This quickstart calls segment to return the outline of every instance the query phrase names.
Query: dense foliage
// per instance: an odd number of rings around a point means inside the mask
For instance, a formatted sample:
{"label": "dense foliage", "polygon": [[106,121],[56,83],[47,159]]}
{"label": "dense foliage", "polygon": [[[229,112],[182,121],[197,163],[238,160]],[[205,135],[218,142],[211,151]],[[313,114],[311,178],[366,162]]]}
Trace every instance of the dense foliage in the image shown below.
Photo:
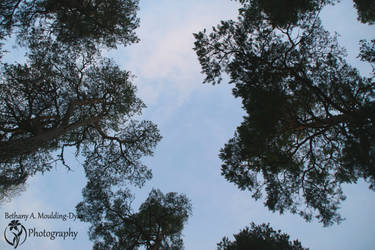
{"label": "dense foliage", "polygon": [[183,242],[181,232],[191,212],[191,206],[190,202],[185,195],[179,195],[176,193],[167,193],[165,195],[158,190],[152,190],[144,203],[139,208],[138,212],[133,212],[131,205],[133,198],[128,190],[121,190],[116,192],[112,192],[109,186],[101,182],[99,178],[89,182],[83,192],[84,201],[77,205],[77,213],[80,219],[84,221],[92,223],[89,233],[90,237],[94,242],[94,249],[122,249],[132,250],[141,247],[148,249],[163,249],[178,250],[183,249]]}
{"label": "dense foliage", "polygon": [[353,0],[354,4],[355,8],[356,7],[358,15],[358,20],[362,22],[362,23],[375,24],[375,1],[371,0]]}
{"label": "dense foliage", "polygon": [[251,223],[251,228],[247,227],[239,232],[239,233],[234,235],[235,240],[231,241],[226,237],[223,238],[221,242],[217,244],[218,246],[217,250],[282,250],[307,250],[307,248],[303,248],[301,244],[298,240],[292,241],[294,242],[289,241],[289,235],[281,232],[280,230],[276,231],[268,224],[255,225],[254,223]]}
{"label": "dense foliage", "polygon": [[[337,43],[336,37],[324,30],[315,12],[301,16],[295,24],[289,24],[283,27],[274,26],[265,13],[247,4],[240,12],[238,21],[223,21],[208,35],[206,31],[195,34],[195,49],[206,78],[204,82],[219,83],[222,79],[222,74],[227,73],[230,78],[230,83],[235,85],[233,89],[234,96],[242,99],[243,107],[247,114],[233,137],[221,151],[220,157],[223,161],[222,173],[228,181],[235,183],[240,189],[252,191],[254,199],[266,196],[265,204],[270,210],[282,213],[287,210],[302,215],[309,221],[314,215],[325,225],[340,221],[341,217],[337,212],[340,202],[345,198],[341,189],[341,183],[355,183],[360,177],[368,181],[371,189],[375,189],[375,129],[374,78],[361,76],[358,71],[345,61],[345,52]],[[362,41],[360,58],[374,67],[375,41]]]}
{"label": "dense foliage", "polygon": [[[291,24],[295,24],[306,16],[314,13],[318,13],[322,8],[328,5],[333,5],[341,1],[339,0],[236,0],[245,6],[245,8],[251,8],[263,13],[265,18],[274,26],[285,27]],[[357,9],[358,16],[358,20],[363,23],[374,24],[375,20],[375,2],[372,0],[353,0],[354,7]]]}
{"label": "dense foliage", "polygon": [[323,8],[326,4],[333,4],[339,0],[236,0],[247,7],[259,12],[263,12],[265,18],[267,18],[271,25],[276,26],[285,26],[289,24],[295,24],[300,19],[304,16],[310,13],[316,12]]}
{"label": "dense foliage", "polygon": [[35,31],[40,32],[47,36],[56,38],[58,41],[69,44],[70,46],[84,43],[88,43],[92,45],[104,45],[110,47],[114,47],[118,44],[126,45],[138,41],[134,31],[138,26],[138,20],[135,13],[138,9],[138,0],[30,0],[2,0],[0,3],[0,38],[16,33],[20,43],[29,39]]}

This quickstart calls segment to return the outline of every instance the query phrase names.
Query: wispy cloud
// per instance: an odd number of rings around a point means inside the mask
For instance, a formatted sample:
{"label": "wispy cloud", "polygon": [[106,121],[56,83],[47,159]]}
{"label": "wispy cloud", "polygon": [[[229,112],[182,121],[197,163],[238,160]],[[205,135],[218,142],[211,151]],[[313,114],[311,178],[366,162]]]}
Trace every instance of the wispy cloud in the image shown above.
{"label": "wispy cloud", "polygon": [[237,13],[237,7],[235,3],[225,0],[219,0],[216,4],[208,3],[203,4],[197,1],[181,1],[186,3],[167,1],[162,1],[154,4],[146,3],[141,8],[141,25],[138,32],[141,39],[140,43],[126,48],[110,55],[126,68],[134,72],[137,77],[137,83],[141,97],[149,105],[159,103],[161,97],[167,95],[175,96],[174,106],[179,106],[188,98],[193,91],[201,87],[202,79],[200,72],[200,67],[193,49],[194,45],[193,33],[197,33],[205,28],[218,24],[218,20],[234,18]]}

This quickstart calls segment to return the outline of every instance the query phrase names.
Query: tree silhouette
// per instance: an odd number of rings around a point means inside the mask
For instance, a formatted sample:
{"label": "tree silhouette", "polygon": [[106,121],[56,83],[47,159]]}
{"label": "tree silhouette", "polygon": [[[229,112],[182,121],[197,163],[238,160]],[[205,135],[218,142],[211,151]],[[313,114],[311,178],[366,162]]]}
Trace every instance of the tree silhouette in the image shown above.
{"label": "tree silhouette", "polygon": [[97,178],[97,179],[90,180],[83,192],[84,201],[77,205],[77,214],[82,221],[91,223],[89,234],[90,239],[94,241],[94,245],[93,249],[137,249],[142,246],[149,250],[166,249],[183,249],[183,244],[181,233],[191,211],[191,206],[190,202],[185,195],[180,195],[173,193],[162,194],[159,190],[152,190],[146,200],[140,207],[138,212],[133,212],[131,205],[133,197],[128,190],[118,190],[114,193],[109,185]]}
{"label": "tree silhouette", "polygon": [[16,179],[49,170],[55,161],[59,161],[68,167],[65,160],[64,153],[66,147],[75,147],[77,155],[85,156],[84,168],[88,171],[95,171],[99,169],[114,186],[117,182],[129,179],[140,185],[151,176],[151,172],[138,160],[143,156],[152,154],[152,150],[161,138],[156,126],[149,121],[138,121],[136,118],[145,106],[141,100],[135,96],[136,87],[131,82],[132,76],[129,72],[122,70],[109,59],[102,59],[96,55],[95,51],[83,50],[47,40],[36,40],[30,46],[29,59],[26,64],[4,64],[1,74],[0,94],[0,165],[7,178]]}
{"label": "tree silhouette", "polygon": [[[208,35],[206,31],[195,34],[195,50],[198,56],[206,81],[215,84],[222,81],[222,74],[227,73],[230,78],[230,83],[235,85],[233,89],[234,96],[242,99],[242,104],[247,114],[233,137],[221,151],[220,157],[223,161],[222,173],[228,181],[235,183],[240,189],[252,191],[254,199],[259,199],[262,195],[266,195],[265,206],[273,211],[298,213],[308,220],[315,216],[325,225],[340,221],[341,217],[337,212],[340,202],[345,199],[341,189],[341,183],[355,183],[360,177],[368,181],[371,189],[375,189],[374,149],[375,145],[375,129],[374,79],[361,76],[357,70],[346,63],[344,50],[338,46],[336,38],[323,29],[316,13],[302,16],[295,24],[289,24],[284,27],[274,27],[266,14],[250,6],[240,10],[239,21],[223,21]],[[360,58],[374,66],[375,41],[362,41]]]}
{"label": "tree silhouette", "polygon": [[25,190],[25,183],[28,177],[27,173],[23,171],[22,167],[14,166],[13,164],[13,168],[0,168],[0,203],[9,201],[20,193]]}
{"label": "tree silhouette", "polygon": [[22,0],[2,0],[0,4],[0,38],[16,33],[20,41],[28,40],[32,34],[37,30],[47,36],[54,36],[58,41],[73,45],[79,43],[89,43],[93,45],[104,45],[110,47],[114,47],[118,44],[126,45],[134,42],[138,40],[133,30],[138,27],[139,23],[136,14],[138,7],[138,0],[97,0],[93,1],[87,0],[34,0],[30,1]]}
{"label": "tree silhouette", "polygon": [[[20,0],[5,0],[0,2],[0,40],[15,35],[19,44],[27,49],[28,61],[25,65],[4,63],[1,68],[0,93],[0,157],[2,188],[5,192],[11,185],[24,183],[30,175],[49,170],[54,162],[60,161],[67,166],[64,156],[65,147],[76,147],[76,154],[86,157],[84,167],[96,168],[106,166],[105,170],[118,174],[117,179],[133,178],[139,185],[151,177],[151,173],[138,161],[143,155],[151,155],[152,149],[161,138],[155,125],[148,121],[137,121],[136,117],[145,106],[135,95],[136,87],[131,83],[132,77],[130,72],[122,70],[111,61],[100,57],[100,48],[104,46],[113,48],[118,44],[126,45],[139,41],[133,30],[139,26],[136,14],[138,7],[138,0],[75,1],[37,0],[30,1]],[[61,152],[56,155],[57,149]]]}
{"label": "tree silhouette", "polygon": [[[274,26],[285,27],[291,24],[295,24],[306,15],[318,12],[327,5],[333,5],[340,1],[338,0],[236,0],[239,2],[246,8],[250,8],[255,9],[259,12],[263,12],[270,23]],[[375,4],[373,0],[353,0],[354,6],[357,10],[358,16],[358,20],[363,23],[374,24],[375,20]]]}
{"label": "tree silhouette", "polygon": [[295,24],[306,15],[313,13],[315,13],[323,8],[324,6],[338,2],[338,0],[236,0],[239,2],[246,8],[250,8],[257,11],[263,13],[265,18],[269,21],[271,25],[280,27],[284,27],[291,24]]}
{"label": "tree silhouette", "polygon": [[353,1],[358,13],[358,20],[362,22],[362,23],[375,24],[375,2],[371,0],[353,0]]}
{"label": "tree silhouette", "polygon": [[247,227],[239,232],[239,233],[234,235],[235,240],[231,241],[226,237],[223,238],[221,242],[217,244],[218,246],[217,250],[281,250],[279,249],[288,250],[307,250],[307,248],[303,248],[301,244],[298,240],[291,242],[289,240],[289,235],[283,233],[282,234],[280,230],[276,231],[268,224],[255,225],[254,223],[251,223],[251,228]]}
{"label": "tree silhouette", "polygon": [[118,44],[125,45],[138,41],[134,31],[138,24],[136,13],[138,6],[138,0],[32,0],[5,0],[0,3],[0,41],[13,36],[19,44],[27,49],[27,62],[23,64],[14,64],[2,63],[0,82],[0,198],[4,199],[10,196],[24,184],[28,177],[38,173],[50,170],[55,163],[61,163],[70,169],[65,156],[66,148],[75,148],[75,154],[84,158],[83,167],[89,182],[83,192],[84,200],[76,206],[81,220],[91,222],[90,237],[95,241],[94,249],[136,249],[142,245],[150,249],[182,249],[181,231],[191,211],[190,201],[185,196],[174,193],[163,194],[157,190],[152,191],[137,213],[132,213],[130,205],[132,197],[129,191],[120,189],[123,185],[132,184],[141,187],[151,176],[151,171],[140,162],[141,157],[150,155],[161,137],[157,128],[151,121],[138,120],[145,105],[136,95],[136,88],[132,82],[133,77],[131,73],[121,69],[111,60],[100,56],[100,49],[104,47],[115,48]]}

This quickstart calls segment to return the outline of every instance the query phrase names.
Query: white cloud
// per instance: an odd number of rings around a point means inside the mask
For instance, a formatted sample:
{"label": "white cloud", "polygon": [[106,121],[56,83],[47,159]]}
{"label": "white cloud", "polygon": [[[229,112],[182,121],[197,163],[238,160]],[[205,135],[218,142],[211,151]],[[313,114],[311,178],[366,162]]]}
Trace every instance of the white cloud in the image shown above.
{"label": "white cloud", "polygon": [[193,49],[194,45],[194,39],[193,34],[217,24],[220,20],[234,18],[237,13],[237,5],[233,2],[225,0],[219,0],[214,2],[206,3],[186,1],[179,2],[165,1],[161,1],[157,3],[145,3],[141,8],[141,25],[138,32],[141,42],[116,52],[116,54],[112,54],[120,63],[125,68],[132,71],[137,77],[137,84],[141,98],[149,105],[157,104],[160,100],[161,96],[166,94],[175,97],[173,100],[173,106],[177,107],[186,101],[192,92],[202,86],[202,80],[201,69]]}

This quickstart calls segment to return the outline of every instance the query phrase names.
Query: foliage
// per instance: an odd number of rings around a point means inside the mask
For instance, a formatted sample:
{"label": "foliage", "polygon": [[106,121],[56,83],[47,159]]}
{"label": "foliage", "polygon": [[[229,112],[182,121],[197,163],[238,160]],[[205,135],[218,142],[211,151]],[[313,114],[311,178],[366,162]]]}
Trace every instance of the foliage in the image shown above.
{"label": "foliage", "polygon": [[109,47],[115,47],[118,43],[125,45],[138,41],[133,30],[138,27],[139,22],[136,16],[136,12],[138,9],[138,0],[31,0],[2,0],[0,4],[0,38],[16,33],[20,42],[26,40],[30,39],[31,34],[37,30],[49,38],[53,36],[59,41],[68,44],[72,46],[76,44],[89,43],[93,45],[103,45]]}
{"label": "foliage", "polygon": [[358,13],[358,20],[362,22],[362,23],[375,24],[375,2],[372,0],[353,0],[353,1]]}
{"label": "foliage", "polygon": [[94,245],[93,249],[137,249],[142,246],[148,249],[173,249],[178,250],[183,249],[183,244],[181,233],[183,227],[191,213],[191,206],[190,202],[185,195],[180,195],[173,193],[162,194],[159,190],[152,190],[146,200],[140,207],[138,212],[134,213],[131,208],[133,198],[128,190],[119,190],[116,192],[112,192],[109,186],[98,179],[90,180],[83,192],[84,201],[77,205],[77,214],[81,220],[92,224],[89,231],[90,239],[94,241]]}
{"label": "foliage", "polygon": [[262,224],[258,226],[251,222],[251,228],[247,227],[239,232],[239,233],[234,235],[235,240],[231,241],[226,237],[223,238],[221,242],[217,244],[218,246],[218,250],[281,250],[279,249],[288,250],[307,250],[307,248],[303,248],[301,244],[298,240],[291,242],[289,240],[289,235],[283,233],[282,234],[280,230],[276,231],[271,227],[267,224]]}
{"label": "foliage", "polygon": [[[31,175],[49,170],[58,160],[68,167],[65,161],[64,152],[66,147],[76,147],[76,155],[85,156],[84,168],[100,169],[114,185],[118,182],[128,180],[140,185],[151,176],[151,172],[139,162],[141,156],[152,154],[152,149],[161,138],[155,125],[148,121],[138,121],[134,118],[139,115],[145,106],[135,95],[135,90],[130,72],[123,71],[110,60],[99,57],[101,46],[114,47],[118,44],[126,45],[138,41],[133,29],[139,26],[136,14],[138,8],[138,0],[83,0],[77,1],[65,0],[61,1],[51,0],[6,0],[0,2],[0,40],[16,34],[18,43],[27,48],[28,63],[23,65],[19,64],[2,64],[0,86],[0,168],[1,189],[5,192],[13,185],[21,185]],[[61,153],[56,156],[57,149]]]}
{"label": "foliage", "polygon": [[[275,26],[285,27],[291,24],[295,24],[306,15],[319,12],[324,6],[331,4],[331,5],[336,4],[340,0],[237,0],[247,8],[257,9],[258,12],[263,12],[272,25]],[[353,0],[354,6],[357,10],[358,16],[358,20],[363,23],[374,24],[375,20],[375,2],[372,0]]]}
{"label": "foliage", "polygon": [[[265,13],[249,6],[241,10],[238,21],[223,21],[208,35],[206,31],[195,34],[195,49],[207,81],[214,84],[221,82],[223,72],[230,76],[230,83],[234,84],[233,92],[234,96],[242,99],[242,104],[247,113],[234,136],[221,151],[220,157],[223,161],[222,173],[228,181],[235,183],[240,189],[251,191],[254,199],[259,199],[262,195],[266,195],[265,205],[272,211],[299,213],[308,221],[315,215],[325,226],[342,219],[337,212],[340,202],[345,199],[341,189],[341,183],[354,183],[362,177],[371,184],[370,188],[375,189],[375,172],[374,168],[375,150],[375,129],[374,78],[361,77],[357,70],[346,63],[344,50],[338,46],[336,38],[322,28],[319,18],[314,14],[302,16],[294,25],[290,24],[284,27],[274,27]],[[362,41],[361,59],[374,65],[374,41],[370,42]]]}
{"label": "foliage", "polygon": [[297,21],[304,17],[304,16],[315,12],[315,13],[322,9],[326,5],[335,3],[339,0],[236,0],[245,6],[243,8],[250,8],[259,12],[263,12],[263,13],[270,23],[274,26],[279,26],[284,27],[288,25],[297,23]]}
{"label": "foliage", "polygon": [[[28,175],[49,170],[54,162],[59,161],[69,167],[65,162],[64,153],[65,147],[76,147],[76,155],[80,154],[85,157],[84,168],[89,172],[98,171],[102,173],[102,177],[114,185],[126,179],[140,185],[147,179],[151,177],[151,173],[139,160],[143,156],[152,154],[152,150],[161,137],[155,125],[148,121],[137,121],[136,118],[145,106],[135,95],[136,88],[131,81],[132,77],[130,73],[121,69],[108,59],[101,59],[96,56],[92,52],[64,46],[60,44],[45,40],[39,41],[31,45],[28,63],[24,64],[4,64],[1,72],[0,93],[0,159],[1,169],[12,169],[16,167]],[[11,171],[6,172],[7,178],[11,178],[20,171]]]}
{"label": "foliage", "polygon": [[24,172],[22,168],[13,165],[13,168],[1,168],[0,171],[0,205],[4,202],[10,201],[13,198],[18,195],[27,188],[25,188],[25,183],[28,177],[28,174]]}
{"label": "foliage", "polygon": [[142,245],[150,249],[182,249],[181,231],[191,211],[190,201],[183,195],[172,193],[164,195],[159,190],[153,190],[140,208],[138,213],[132,213],[130,205],[132,197],[129,191],[120,189],[122,185],[130,183],[141,187],[151,176],[151,171],[141,163],[141,157],[151,155],[153,149],[161,138],[157,127],[150,121],[138,120],[145,105],[135,94],[136,89],[132,82],[133,77],[130,72],[120,69],[112,60],[100,57],[100,49],[104,47],[115,48],[119,44],[126,45],[138,41],[134,31],[138,24],[136,13],[138,6],[138,0],[7,0],[0,2],[0,40],[4,40],[15,35],[19,45],[27,47],[26,64],[1,64],[0,75],[0,199],[10,197],[20,189],[30,175],[50,170],[58,161],[70,169],[65,156],[66,148],[75,149],[76,157],[81,156],[84,160],[83,167],[89,181],[83,193],[85,200],[77,205],[77,210],[81,220],[92,223],[90,236],[95,242],[94,249],[136,249]]}

